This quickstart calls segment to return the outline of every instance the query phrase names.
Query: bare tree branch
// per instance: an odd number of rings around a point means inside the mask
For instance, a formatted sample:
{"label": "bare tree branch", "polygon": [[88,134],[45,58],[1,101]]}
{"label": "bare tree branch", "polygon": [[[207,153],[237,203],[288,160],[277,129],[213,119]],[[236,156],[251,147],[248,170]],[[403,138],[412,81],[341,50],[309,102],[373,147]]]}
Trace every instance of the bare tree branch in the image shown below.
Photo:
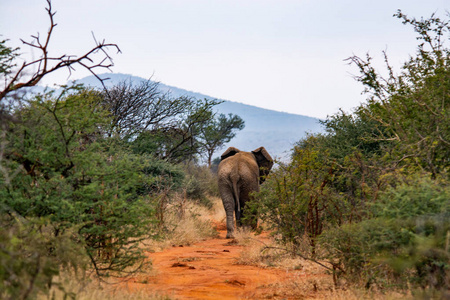
{"label": "bare tree branch", "polygon": [[[57,57],[48,56],[48,50],[50,41],[53,31],[57,24],[53,21],[56,13],[52,9],[51,0],[47,0],[48,7],[46,9],[50,22],[50,26],[45,38],[45,42],[41,42],[39,34],[32,36],[32,42],[21,40],[23,44],[39,50],[41,54],[39,58],[30,62],[24,62],[18,70],[6,80],[6,84],[4,88],[0,93],[0,101],[9,93],[25,87],[29,87],[37,85],[42,78],[49,74],[66,67],[69,72],[70,76],[76,65],[81,66],[86,69],[100,81],[104,87],[104,79],[100,78],[96,73],[97,69],[102,68],[110,70],[113,65],[113,61],[107,50],[111,48],[116,49],[118,54],[121,52],[117,44],[107,43],[104,40],[98,43],[94,36],[96,46],[84,54],[79,57],[72,55],[64,55]],[[32,66],[37,66],[37,68],[28,79],[21,81],[25,74]],[[100,51],[104,55],[100,62],[97,62],[91,57]]]}

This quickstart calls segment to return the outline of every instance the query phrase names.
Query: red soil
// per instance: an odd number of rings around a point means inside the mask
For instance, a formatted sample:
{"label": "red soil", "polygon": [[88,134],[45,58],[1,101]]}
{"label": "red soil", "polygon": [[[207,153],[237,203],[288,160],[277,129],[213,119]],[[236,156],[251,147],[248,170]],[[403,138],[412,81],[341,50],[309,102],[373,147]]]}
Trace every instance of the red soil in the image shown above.
{"label": "red soil", "polygon": [[[324,277],[324,274],[312,275],[299,270],[287,270],[271,268],[263,268],[252,266],[236,264],[236,259],[242,251],[246,251],[246,247],[238,245],[231,240],[225,238],[226,231],[221,230],[218,238],[206,240],[191,246],[176,246],[158,253],[149,253],[149,257],[153,263],[154,274],[137,277],[126,283],[129,290],[134,291],[146,291],[169,296],[176,299],[259,299],[263,298],[276,299],[298,299],[297,297],[277,294],[277,287],[285,285],[294,279],[301,284],[306,284],[306,280],[315,277]],[[257,238],[261,240],[268,240],[264,235]],[[306,297],[303,293],[302,298]]]}

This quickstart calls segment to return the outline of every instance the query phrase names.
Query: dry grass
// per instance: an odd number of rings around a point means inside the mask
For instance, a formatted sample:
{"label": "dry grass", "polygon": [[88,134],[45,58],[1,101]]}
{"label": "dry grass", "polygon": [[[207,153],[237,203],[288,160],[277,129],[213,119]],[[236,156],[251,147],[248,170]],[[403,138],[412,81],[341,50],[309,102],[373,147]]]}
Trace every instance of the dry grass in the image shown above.
{"label": "dry grass", "polygon": [[218,233],[215,228],[214,224],[215,218],[218,214],[216,204],[213,205],[213,208],[209,209],[205,207],[189,201],[181,200],[182,201],[186,201],[181,205],[175,205],[170,208],[169,207],[167,223],[176,225],[175,226],[172,233],[168,237],[166,243],[178,245],[189,245],[209,238],[216,237]]}
{"label": "dry grass", "polygon": [[165,227],[167,228],[162,239],[156,240],[147,240],[143,242],[142,247],[148,251],[161,251],[174,245],[190,245],[204,240],[210,238],[216,237],[218,233],[216,229],[217,225],[222,223],[225,218],[225,214],[220,199],[215,197],[211,199],[213,206],[209,209],[203,206],[187,200],[180,196],[173,201],[167,208],[165,215]]}
{"label": "dry grass", "polygon": [[306,269],[314,274],[318,272],[323,273],[323,270],[313,263],[296,257],[294,257],[281,246],[276,243],[274,239],[265,234],[261,236],[255,236],[255,234],[248,229],[244,228],[239,228],[235,234],[235,238],[238,244],[246,246],[246,250],[241,252],[239,257],[236,262],[237,264],[250,265],[261,267],[272,267],[281,268],[287,270],[302,270]]}
{"label": "dry grass", "polygon": [[281,246],[276,243],[272,237],[266,236],[257,236],[248,229],[238,229],[235,233],[235,239],[238,244],[246,247],[236,260],[236,264],[249,265],[265,268],[276,268],[285,270],[293,275],[292,280],[282,282],[278,282],[260,287],[271,291],[263,296],[267,299],[320,299],[343,300],[376,299],[414,299],[410,294],[407,295],[393,291],[386,292],[370,290],[361,290],[353,287],[349,287],[344,284],[337,289],[335,288],[331,274],[317,263],[297,257],[293,256]]}
{"label": "dry grass", "polygon": [[411,300],[416,299],[409,294],[406,294],[394,292],[389,292],[385,293],[353,289],[334,289],[327,280],[308,279],[306,280],[294,280],[287,282],[280,282],[260,287],[268,290],[269,292],[264,293],[264,299],[316,299],[339,300],[391,300],[398,299]]}
{"label": "dry grass", "polygon": [[166,295],[160,295],[152,291],[143,289],[137,290],[130,290],[122,283],[107,283],[90,280],[83,278],[77,278],[77,276],[65,274],[66,275],[61,276],[57,282],[60,288],[54,286],[51,290],[49,296],[40,295],[37,299],[41,300],[54,299],[72,299],[72,295],[78,300],[95,300],[99,299],[120,300],[141,300],[145,299],[150,300],[166,300],[173,299]]}
{"label": "dry grass", "polygon": [[208,214],[204,215],[205,220],[211,220],[217,225],[219,224],[225,227],[226,220],[226,216],[222,201],[219,197],[211,197],[210,199],[212,203],[212,207],[209,211]]}

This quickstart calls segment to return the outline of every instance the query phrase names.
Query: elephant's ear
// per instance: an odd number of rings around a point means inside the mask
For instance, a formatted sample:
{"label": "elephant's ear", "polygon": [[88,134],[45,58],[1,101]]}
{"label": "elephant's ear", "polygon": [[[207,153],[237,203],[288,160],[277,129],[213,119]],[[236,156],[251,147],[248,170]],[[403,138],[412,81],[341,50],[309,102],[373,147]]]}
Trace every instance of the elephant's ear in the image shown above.
{"label": "elephant's ear", "polygon": [[231,156],[233,156],[237,153],[241,151],[240,150],[234,147],[229,147],[221,156],[221,161]]}
{"label": "elephant's ear", "polygon": [[252,152],[255,157],[260,170],[260,183],[264,182],[266,177],[269,173],[273,165],[273,159],[264,147],[259,147],[259,148],[252,151]]}

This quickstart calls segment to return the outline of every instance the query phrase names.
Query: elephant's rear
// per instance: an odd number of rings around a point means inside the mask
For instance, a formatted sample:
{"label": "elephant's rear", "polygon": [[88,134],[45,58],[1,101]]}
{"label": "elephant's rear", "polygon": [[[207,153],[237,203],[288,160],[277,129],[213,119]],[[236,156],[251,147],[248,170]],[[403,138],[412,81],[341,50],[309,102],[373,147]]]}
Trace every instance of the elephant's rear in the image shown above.
{"label": "elephant's rear", "polygon": [[218,180],[219,190],[226,213],[227,223],[227,238],[233,237],[234,227],[234,213],[240,226],[240,217],[245,215],[245,203],[250,200],[250,196],[251,192],[259,191],[259,183],[263,181],[263,175],[266,175],[274,162],[263,146],[251,152],[243,152],[233,147],[229,147],[222,155],[218,170]]}
{"label": "elephant's rear", "polygon": [[233,159],[229,158],[229,159],[223,161],[219,164],[218,173],[218,180],[219,192],[221,197],[226,211],[228,207],[234,212],[236,203],[239,203],[239,191],[238,182],[240,181],[240,177],[237,164],[233,163]]}

